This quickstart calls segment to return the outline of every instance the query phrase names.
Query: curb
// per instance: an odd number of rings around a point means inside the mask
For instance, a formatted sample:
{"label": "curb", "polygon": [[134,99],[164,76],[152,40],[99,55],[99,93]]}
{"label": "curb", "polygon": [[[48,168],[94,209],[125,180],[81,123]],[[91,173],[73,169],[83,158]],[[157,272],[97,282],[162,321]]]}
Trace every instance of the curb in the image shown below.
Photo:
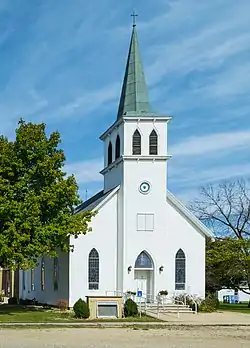
{"label": "curb", "polygon": [[25,323],[21,322],[9,323],[0,323],[0,329],[7,328],[23,328],[25,327],[30,328],[34,327],[35,328],[43,328],[41,327],[48,328],[130,328],[130,327],[155,329],[164,328],[169,329],[167,328],[172,328],[176,329],[181,328],[189,328],[218,327],[238,327],[236,328],[245,327],[250,327],[250,322],[249,324],[243,323],[187,323],[165,322],[129,322],[125,323],[119,322],[115,323],[109,322],[99,323],[101,322],[93,323],[77,323],[73,322],[67,323],[59,323],[47,322],[49,323],[43,322],[39,323],[29,322]]}

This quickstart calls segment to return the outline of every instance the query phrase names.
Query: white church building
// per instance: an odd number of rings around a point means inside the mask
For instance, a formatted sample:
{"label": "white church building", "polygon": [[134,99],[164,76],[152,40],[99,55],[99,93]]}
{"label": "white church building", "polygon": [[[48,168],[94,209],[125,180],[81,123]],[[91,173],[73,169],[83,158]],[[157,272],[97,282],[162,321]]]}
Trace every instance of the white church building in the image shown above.
{"label": "white church building", "polygon": [[81,236],[77,239],[71,238],[70,244],[74,244],[74,251],[70,253],[60,253],[57,259],[43,258],[34,270],[20,271],[20,297],[24,299],[36,298],[40,302],[53,304],[62,299],[67,300],[71,308],[80,297],[91,296],[104,296],[108,294],[120,294],[129,291],[135,292],[141,291],[144,299],[151,302],[161,290],[167,290],[170,296],[183,292],[205,297],[205,239],[212,236],[212,232],[190,213],[184,205],[167,190],[167,163],[171,156],[167,149],[167,128],[171,117],[154,113],[150,106],[142,64],[140,56],[136,28],[134,23],[118,111],[116,120],[100,137],[104,146],[104,167],[101,173],[104,178],[104,189],[77,207],[76,213],[88,210],[95,210],[99,212],[91,221],[92,232]]}

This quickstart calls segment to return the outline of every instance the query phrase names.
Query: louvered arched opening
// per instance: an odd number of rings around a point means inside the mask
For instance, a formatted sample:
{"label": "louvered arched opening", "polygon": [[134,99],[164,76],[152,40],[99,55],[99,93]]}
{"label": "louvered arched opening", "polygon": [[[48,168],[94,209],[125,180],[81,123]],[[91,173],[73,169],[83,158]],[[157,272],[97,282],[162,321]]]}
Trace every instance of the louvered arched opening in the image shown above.
{"label": "louvered arched opening", "polygon": [[120,156],[120,137],[118,133],[116,140],[115,149],[115,159],[118,159]]}
{"label": "louvered arched opening", "polygon": [[99,288],[99,254],[95,248],[94,248],[90,251],[88,261],[88,276],[89,290],[98,290]]}
{"label": "louvered arched opening", "polygon": [[181,249],[180,248],[176,254],[175,261],[175,290],[185,290],[186,278],[186,259],[184,251]]}
{"label": "louvered arched opening", "polygon": [[108,165],[110,165],[111,164],[113,159],[112,156],[112,144],[113,143],[109,142],[108,151]]}
{"label": "louvered arched opening", "polygon": [[136,130],[133,135],[132,148],[132,154],[135,155],[141,155],[141,135],[139,131],[137,130]]}
{"label": "louvered arched opening", "polygon": [[152,130],[152,131],[149,137],[149,154],[152,155],[157,155],[158,153],[158,138],[157,134],[155,130]]}

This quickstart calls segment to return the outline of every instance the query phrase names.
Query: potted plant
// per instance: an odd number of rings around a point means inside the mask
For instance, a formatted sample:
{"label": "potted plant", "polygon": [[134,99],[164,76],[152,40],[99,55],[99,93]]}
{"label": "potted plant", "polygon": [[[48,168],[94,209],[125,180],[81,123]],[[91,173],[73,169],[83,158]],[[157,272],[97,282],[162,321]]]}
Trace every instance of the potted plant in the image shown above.
{"label": "potted plant", "polygon": [[167,296],[168,295],[168,291],[166,290],[161,290],[160,292],[159,290],[159,295],[162,296]]}
{"label": "potted plant", "polygon": [[127,298],[134,298],[135,295],[136,297],[136,292],[135,291],[131,291],[129,290],[126,292]]}

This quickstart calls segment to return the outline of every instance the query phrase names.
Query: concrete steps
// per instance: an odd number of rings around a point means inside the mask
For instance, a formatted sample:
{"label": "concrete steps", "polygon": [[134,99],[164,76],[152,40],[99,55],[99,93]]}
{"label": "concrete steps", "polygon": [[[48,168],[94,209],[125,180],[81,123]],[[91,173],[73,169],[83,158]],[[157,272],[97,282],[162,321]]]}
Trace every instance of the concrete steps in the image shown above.
{"label": "concrete steps", "polygon": [[192,309],[187,305],[181,304],[180,305],[176,304],[163,304],[151,303],[147,303],[146,306],[144,304],[144,310],[149,313],[192,313]]}

